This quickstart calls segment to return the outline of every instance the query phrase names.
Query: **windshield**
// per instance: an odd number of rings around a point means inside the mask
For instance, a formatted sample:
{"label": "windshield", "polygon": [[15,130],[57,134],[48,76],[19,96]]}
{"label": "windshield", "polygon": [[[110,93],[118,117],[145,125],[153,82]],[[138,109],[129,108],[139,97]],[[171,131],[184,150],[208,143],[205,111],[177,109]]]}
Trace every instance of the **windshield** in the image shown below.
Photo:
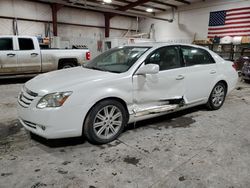
{"label": "windshield", "polygon": [[85,68],[93,69],[98,70],[111,72],[120,73],[126,72],[149,48],[150,47],[133,47],[129,46],[131,47],[121,47],[112,49],[98,56],[84,65],[82,66]]}

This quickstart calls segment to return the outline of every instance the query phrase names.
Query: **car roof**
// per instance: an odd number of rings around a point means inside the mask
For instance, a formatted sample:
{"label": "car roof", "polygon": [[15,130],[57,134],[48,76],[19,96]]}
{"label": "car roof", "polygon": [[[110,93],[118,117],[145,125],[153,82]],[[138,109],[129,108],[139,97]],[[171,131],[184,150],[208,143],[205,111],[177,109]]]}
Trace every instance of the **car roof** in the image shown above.
{"label": "car roof", "polygon": [[152,47],[156,48],[166,46],[179,45],[183,45],[187,46],[196,47],[208,50],[207,48],[197,45],[184,43],[175,43],[159,42],[141,42],[143,43],[138,43],[125,45],[125,46],[138,47]]}

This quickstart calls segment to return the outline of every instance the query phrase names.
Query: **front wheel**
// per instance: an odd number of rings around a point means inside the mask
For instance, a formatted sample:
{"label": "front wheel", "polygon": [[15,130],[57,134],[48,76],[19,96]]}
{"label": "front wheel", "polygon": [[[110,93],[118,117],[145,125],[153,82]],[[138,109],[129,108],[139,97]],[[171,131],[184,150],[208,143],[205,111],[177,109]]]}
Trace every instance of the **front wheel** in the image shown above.
{"label": "front wheel", "polygon": [[106,100],[98,103],[91,109],[86,118],[83,129],[83,133],[89,142],[96,144],[104,144],[112,141],[116,139],[122,132],[127,122],[126,113],[126,111],[123,105],[117,101],[113,100]]}
{"label": "front wheel", "polygon": [[209,99],[207,103],[207,107],[211,110],[216,110],[220,108],[223,104],[225,100],[226,94],[226,87],[224,83],[220,82],[216,84],[211,93]]}

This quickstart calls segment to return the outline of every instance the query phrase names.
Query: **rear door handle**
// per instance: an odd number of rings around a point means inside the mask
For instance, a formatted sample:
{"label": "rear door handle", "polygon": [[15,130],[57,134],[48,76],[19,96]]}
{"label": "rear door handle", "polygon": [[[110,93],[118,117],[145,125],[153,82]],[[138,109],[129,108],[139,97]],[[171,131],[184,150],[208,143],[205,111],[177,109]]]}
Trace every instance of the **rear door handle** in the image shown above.
{"label": "rear door handle", "polygon": [[38,56],[38,53],[32,53],[29,55],[34,56]]}
{"label": "rear door handle", "polygon": [[9,57],[13,57],[17,54],[10,53],[6,55]]}
{"label": "rear door handle", "polygon": [[216,72],[216,70],[212,70],[211,69],[210,74],[215,74]]}
{"label": "rear door handle", "polygon": [[180,80],[184,79],[184,76],[182,75],[178,75],[176,78],[176,80]]}

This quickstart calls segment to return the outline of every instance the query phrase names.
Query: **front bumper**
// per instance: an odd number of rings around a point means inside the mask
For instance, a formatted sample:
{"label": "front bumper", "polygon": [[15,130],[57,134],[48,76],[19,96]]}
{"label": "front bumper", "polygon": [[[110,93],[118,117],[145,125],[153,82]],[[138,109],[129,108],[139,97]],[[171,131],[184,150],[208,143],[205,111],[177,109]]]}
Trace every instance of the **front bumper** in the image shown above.
{"label": "front bumper", "polygon": [[87,109],[81,106],[83,105],[75,106],[65,106],[54,108],[36,109],[36,105],[40,98],[38,97],[32,101],[32,103],[27,107],[23,107],[19,102],[18,109],[19,120],[26,130],[31,132],[47,139],[51,139],[71,137],[82,136],[82,129],[84,118],[87,113]]}

